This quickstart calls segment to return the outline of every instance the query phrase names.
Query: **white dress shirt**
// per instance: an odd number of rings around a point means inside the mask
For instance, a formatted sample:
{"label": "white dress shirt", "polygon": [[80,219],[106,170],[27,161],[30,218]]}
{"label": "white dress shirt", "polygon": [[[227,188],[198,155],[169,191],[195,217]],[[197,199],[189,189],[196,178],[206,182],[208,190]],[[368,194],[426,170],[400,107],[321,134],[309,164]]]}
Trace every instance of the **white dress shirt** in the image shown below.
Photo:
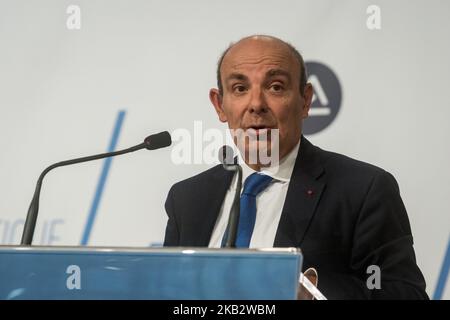
{"label": "white dress shirt", "polygon": [[[260,169],[262,173],[271,176],[273,180],[266,189],[257,195],[256,200],[256,204],[257,210],[255,224],[250,243],[250,248],[269,248],[273,247],[276,234],[287,192],[290,180],[300,145],[300,139],[296,146],[277,165]],[[237,174],[235,174],[229,188],[226,193],[223,203],[210,240],[209,247],[213,248],[217,248],[221,247],[223,236],[227,227],[230,212],[236,188],[237,180]],[[249,175],[256,172],[245,163],[239,153],[238,160],[242,167],[242,186],[241,193],[242,193],[245,180]]]}

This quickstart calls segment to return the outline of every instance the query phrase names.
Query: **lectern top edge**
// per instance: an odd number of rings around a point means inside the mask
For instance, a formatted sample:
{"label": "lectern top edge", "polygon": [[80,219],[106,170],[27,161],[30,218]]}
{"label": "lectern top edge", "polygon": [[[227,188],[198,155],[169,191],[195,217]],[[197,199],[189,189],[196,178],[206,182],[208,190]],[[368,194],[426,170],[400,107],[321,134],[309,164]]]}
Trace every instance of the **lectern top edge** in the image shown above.
{"label": "lectern top edge", "polygon": [[240,249],[215,248],[195,247],[118,247],[86,246],[30,246],[8,245],[0,245],[0,251],[29,252],[56,252],[60,251],[69,252],[74,252],[113,253],[172,253],[177,254],[181,253],[186,254],[210,254],[214,253],[229,254],[240,254],[244,253],[261,254],[275,253],[277,254],[296,255],[301,254],[301,249],[293,247],[281,248],[262,248]]}

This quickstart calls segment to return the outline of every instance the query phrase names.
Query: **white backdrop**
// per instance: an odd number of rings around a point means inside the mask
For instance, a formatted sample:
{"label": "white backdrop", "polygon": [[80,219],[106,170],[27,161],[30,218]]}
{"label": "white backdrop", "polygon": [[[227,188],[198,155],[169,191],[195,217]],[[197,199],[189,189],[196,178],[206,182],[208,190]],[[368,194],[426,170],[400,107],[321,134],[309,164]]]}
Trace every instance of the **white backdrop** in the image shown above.
{"label": "white backdrop", "polygon": [[[203,128],[226,128],[218,120],[208,98],[208,90],[215,85],[215,70],[218,57],[230,42],[251,34],[268,34],[280,37],[298,48],[307,62],[316,61],[331,68],[342,85],[342,104],[335,120],[325,129],[307,137],[316,145],[378,165],[393,173],[399,183],[412,226],[418,263],[425,275],[430,296],[435,294],[449,240],[450,212],[449,90],[450,76],[449,14],[450,1],[335,1],[331,0],[227,1],[208,0],[176,1],[62,1],[58,0],[26,1],[0,0],[0,218],[0,244],[19,244],[24,219],[39,173],[52,162],[107,151],[119,111],[123,111],[123,122],[119,131],[116,150],[139,143],[150,133],[185,128],[192,132],[195,120],[202,120]],[[115,246],[146,246],[160,244],[163,239],[166,217],[163,204],[171,184],[208,168],[206,164],[176,165],[171,162],[171,148],[152,152],[144,151],[116,158],[112,162],[100,199],[88,245]],[[104,163],[100,161],[54,170],[44,180],[39,217],[35,237],[35,244],[78,245],[81,241]],[[365,12],[369,5],[377,5],[381,11],[381,29],[370,30],[366,24],[369,14]],[[73,14],[65,12],[70,5],[79,6],[81,19],[80,29],[69,29],[66,22]],[[442,294],[442,298],[450,299],[449,283]]]}

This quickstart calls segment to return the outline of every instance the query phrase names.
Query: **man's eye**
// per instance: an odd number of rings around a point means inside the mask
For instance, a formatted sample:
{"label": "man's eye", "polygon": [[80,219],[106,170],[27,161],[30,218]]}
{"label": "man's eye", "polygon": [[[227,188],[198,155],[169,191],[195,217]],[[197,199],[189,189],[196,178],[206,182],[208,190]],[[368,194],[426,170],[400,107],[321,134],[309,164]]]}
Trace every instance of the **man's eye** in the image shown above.
{"label": "man's eye", "polygon": [[233,87],[233,91],[237,93],[242,93],[246,91],[246,87],[242,85],[237,85]]}
{"label": "man's eye", "polygon": [[279,92],[283,90],[283,86],[280,84],[273,84],[270,86],[270,90],[275,92]]}

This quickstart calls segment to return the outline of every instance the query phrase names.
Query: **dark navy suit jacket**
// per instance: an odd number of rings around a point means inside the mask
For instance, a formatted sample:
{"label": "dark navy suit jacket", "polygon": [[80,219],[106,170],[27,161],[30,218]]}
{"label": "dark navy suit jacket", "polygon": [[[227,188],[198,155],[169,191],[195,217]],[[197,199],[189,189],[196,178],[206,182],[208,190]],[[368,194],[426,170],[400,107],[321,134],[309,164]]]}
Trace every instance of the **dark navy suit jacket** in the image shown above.
{"label": "dark navy suit jacket", "polygon": [[[304,256],[303,270],[314,266],[318,272],[318,287],[328,299],[426,299],[425,280],[416,263],[411,230],[406,210],[400,196],[398,184],[391,174],[377,167],[334,153],[325,151],[311,144],[306,138],[302,137],[299,151],[289,185],[273,247],[297,247],[301,249]],[[165,206],[169,219],[167,223],[164,246],[183,246],[204,247],[208,244],[226,193],[232,180],[233,172],[227,171],[220,165],[176,184],[169,191]],[[379,266],[381,273],[381,289],[369,289],[366,282],[373,272],[366,269],[372,265]]]}

